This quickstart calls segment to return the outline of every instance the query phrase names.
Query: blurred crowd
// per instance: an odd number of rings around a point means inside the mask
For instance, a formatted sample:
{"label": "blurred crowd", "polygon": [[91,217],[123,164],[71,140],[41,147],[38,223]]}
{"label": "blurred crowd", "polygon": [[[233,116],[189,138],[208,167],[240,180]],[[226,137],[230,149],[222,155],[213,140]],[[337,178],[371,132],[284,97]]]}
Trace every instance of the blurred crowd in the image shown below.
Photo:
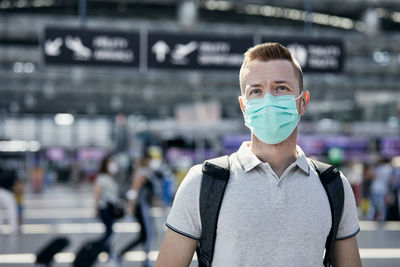
{"label": "blurred crowd", "polygon": [[363,163],[355,161],[348,164],[343,170],[344,173],[351,184],[355,197],[357,206],[359,207],[359,214],[361,219],[381,221],[392,220],[400,221],[399,211],[400,197],[400,155],[391,159],[383,158],[374,163]]}
{"label": "blurred crowd", "polygon": [[[103,235],[98,238],[85,241],[77,252],[74,262],[74,266],[91,266],[96,260],[99,253],[106,252],[115,263],[121,262],[125,253],[133,249],[138,245],[143,245],[148,255],[150,251],[153,238],[153,224],[150,211],[153,206],[168,207],[172,205],[172,201],[177,188],[178,180],[170,165],[163,159],[161,148],[153,146],[145,148],[134,156],[132,156],[125,152],[101,153],[101,157],[96,157],[97,164],[93,164],[92,160],[81,162],[74,160],[70,162],[68,171],[65,168],[65,164],[58,164],[45,157],[35,156],[24,180],[24,173],[0,165],[0,225],[6,221],[12,234],[18,233],[23,222],[24,190],[28,191],[33,194],[42,194],[57,183],[72,187],[78,187],[89,184],[93,187],[93,217],[102,222],[105,230]],[[140,224],[140,230],[139,234],[119,251],[113,251],[111,245],[113,238],[113,223],[125,217],[131,217]],[[54,239],[37,259],[46,258],[51,253],[50,248],[61,242],[68,243],[62,240]],[[145,259],[144,266],[149,266],[149,260]]]}
{"label": "blurred crowd", "polygon": [[[62,160],[55,160],[42,153],[34,155],[32,159],[0,159],[0,225],[6,222],[10,227],[10,232],[18,232],[19,227],[23,222],[24,193],[42,194],[57,184],[62,184],[73,187],[78,187],[89,184],[93,187],[96,196],[93,198],[101,198],[99,191],[103,181],[107,184],[102,187],[106,188],[114,186],[116,196],[110,200],[122,200],[127,209],[133,210],[134,208],[128,206],[128,192],[132,192],[133,178],[146,167],[147,177],[151,184],[151,194],[158,199],[157,205],[170,206],[177,187],[178,179],[176,175],[182,176],[182,169],[173,169],[162,157],[162,150],[158,147],[149,147],[133,156],[125,152],[107,153],[103,151],[95,156],[88,159],[82,160],[75,158],[66,158]],[[97,209],[102,205],[100,199],[95,199]],[[101,218],[101,214],[98,209],[94,214]],[[112,177],[114,182],[109,183],[108,177]],[[104,191],[107,196],[113,195]],[[135,190],[141,190],[141,186]]]}
{"label": "blurred crowd", "polygon": [[[9,222],[12,232],[19,230],[17,225],[22,224],[23,216],[24,191],[28,190],[40,194],[57,182],[78,186],[85,183],[93,183],[95,188],[102,173],[108,172],[111,176],[115,178],[115,182],[118,186],[118,198],[122,198],[129,202],[128,196],[132,197],[133,178],[139,168],[142,173],[145,166],[152,183],[154,196],[158,197],[160,203],[166,206],[171,205],[175,191],[193,162],[183,155],[176,156],[177,151],[171,151],[167,153],[174,155],[174,162],[168,159],[165,152],[159,147],[151,147],[144,150],[133,158],[125,153],[116,153],[112,155],[103,155],[95,162],[87,162],[71,161],[69,165],[61,164],[56,164],[50,160],[36,158],[28,169],[27,173],[22,173],[16,168],[9,168],[0,163],[0,204],[1,208],[0,217],[0,223],[4,223],[4,218]],[[399,210],[400,178],[400,155],[392,158],[382,158],[373,162],[352,161],[343,163],[339,167],[351,184],[355,195],[356,203],[359,208],[360,219],[381,221],[390,220],[400,220]],[[104,166],[106,159],[111,162],[111,166]]]}

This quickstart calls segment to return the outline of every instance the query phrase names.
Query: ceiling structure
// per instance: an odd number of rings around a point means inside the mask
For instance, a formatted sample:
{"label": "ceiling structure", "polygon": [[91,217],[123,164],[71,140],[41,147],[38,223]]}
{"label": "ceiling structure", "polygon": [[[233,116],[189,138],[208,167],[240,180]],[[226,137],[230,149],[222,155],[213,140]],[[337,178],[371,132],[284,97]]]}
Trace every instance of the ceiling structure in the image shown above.
{"label": "ceiling structure", "polygon": [[[179,103],[205,102],[215,100],[221,103],[224,117],[236,118],[242,116],[236,103],[239,92],[238,71],[184,71],[162,70],[143,72],[130,68],[68,67],[44,66],[41,62],[39,39],[45,25],[51,25],[80,27],[78,1],[58,0],[2,0],[0,6],[0,109],[6,114],[49,114],[68,112],[76,114],[113,115],[118,113],[133,114],[142,114],[148,117],[171,117]],[[343,39],[346,50],[345,68],[343,74],[305,74],[305,84],[310,90],[316,104],[307,116],[310,120],[325,117],[333,117],[344,120],[383,120],[400,109],[399,96],[400,80],[400,2],[395,0],[377,1],[353,0],[349,1],[328,0],[312,2],[312,11],[330,16],[326,18],[328,22],[338,18],[362,23],[363,27],[347,29],[314,23],[310,37],[330,37]],[[298,0],[271,0],[266,7],[264,1],[195,1],[198,8],[194,24],[189,27],[183,25],[178,15],[183,1],[171,0],[87,0],[87,28],[129,31],[193,32],[225,36],[232,35],[243,35],[254,32],[278,36],[304,37],[304,21],[292,19],[284,15],[304,11],[305,2]],[[380,99],[377,104],[374,99]]]}

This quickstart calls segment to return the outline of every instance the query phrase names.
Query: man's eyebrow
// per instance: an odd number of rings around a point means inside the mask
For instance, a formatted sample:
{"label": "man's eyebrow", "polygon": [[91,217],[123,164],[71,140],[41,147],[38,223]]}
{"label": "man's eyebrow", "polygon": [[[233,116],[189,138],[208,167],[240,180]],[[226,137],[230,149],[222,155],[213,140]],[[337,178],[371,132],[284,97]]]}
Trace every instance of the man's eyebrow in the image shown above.
{"label": "man's eyebrow", "polygon": [[289,81],[285,80],[274,80],[274,83],[281,84],[285,83],[290,84],[291,84]]}

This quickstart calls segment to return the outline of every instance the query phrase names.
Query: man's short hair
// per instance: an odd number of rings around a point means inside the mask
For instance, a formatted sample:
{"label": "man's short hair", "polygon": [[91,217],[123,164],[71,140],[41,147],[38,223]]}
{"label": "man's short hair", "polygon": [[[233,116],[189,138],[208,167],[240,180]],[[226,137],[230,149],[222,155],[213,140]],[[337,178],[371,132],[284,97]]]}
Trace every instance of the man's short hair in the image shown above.
{"label": "man's short hair", "polygon": [[303,90],[303,79],[302,70],[299,64],[295,58],[291,54],[289,50],[284,46],[278,43],[263,43],[250,48],[245,52],[244,56],[244,60],[241,67],[239,77],[240,85],[242,94],[244,94],[245,87],[244,80],[244,70],[248,63],[254,60],[264,61],[264,62],[272,60],[287,60],[292,63],[294,68],[295,74],[298,79],[300,92],[304,91]]}

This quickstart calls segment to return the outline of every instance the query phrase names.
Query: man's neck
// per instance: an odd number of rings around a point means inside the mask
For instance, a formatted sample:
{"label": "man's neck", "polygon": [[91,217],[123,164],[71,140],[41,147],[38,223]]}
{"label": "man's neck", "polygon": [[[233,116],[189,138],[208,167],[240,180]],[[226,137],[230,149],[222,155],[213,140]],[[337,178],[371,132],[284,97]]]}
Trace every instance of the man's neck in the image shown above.
{"label": "man's neck", "polygon": [[252,134],[250,148],[255,155],[263,162],[268,162],[275,174],[280,178],[283,173],[298,157],[296,149],[297,128],[286,140],[278,144],[272,145],[264,143]]}

